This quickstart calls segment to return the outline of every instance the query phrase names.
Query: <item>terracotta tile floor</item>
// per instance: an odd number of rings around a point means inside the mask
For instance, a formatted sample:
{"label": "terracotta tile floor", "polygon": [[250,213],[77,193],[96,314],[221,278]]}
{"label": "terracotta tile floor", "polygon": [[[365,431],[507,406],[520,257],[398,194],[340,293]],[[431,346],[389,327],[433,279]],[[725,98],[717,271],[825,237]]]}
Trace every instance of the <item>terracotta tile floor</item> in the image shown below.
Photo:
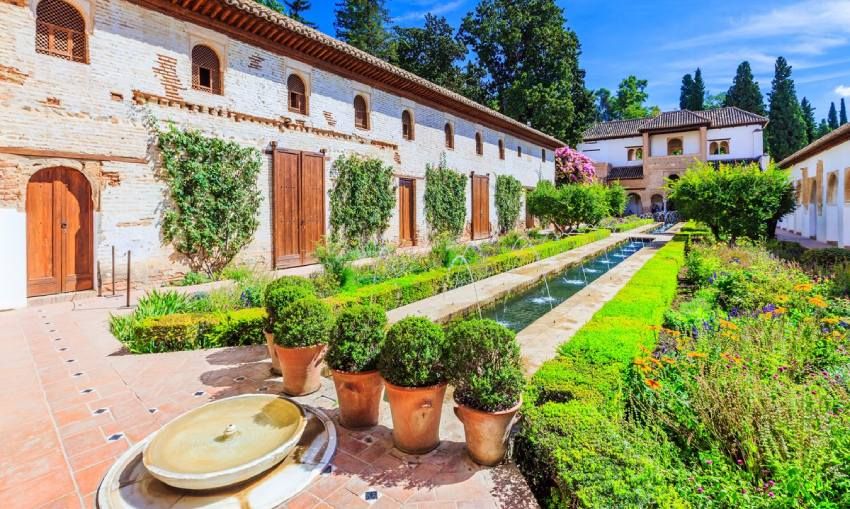
{"label": "terracotta tile floor", "polygon": [[[94,494],[105,471],[124,450],[184,411],[217,398],[252,392],[280,393],[280,378],[272,378],[264,347],[250,347],[150,355],[127,355],[107,330],[108,316],[124,303],[122,296],[34,306],[24,310],[0,313],[0,381],[6,389],[0,395],[0,508],[67,508],[94,507]],[[510,464],[487,470],[470,462],[464,450],[462,427],[452,413],[449,396],[444,406],[441,434],[444,443],[436,450],[424,456],[407,456],[392,448],[390,414],[384,402],[381,424],[369,432],[349,432],[338,426],[339,444],[332,473],[321,475],[311,486],[288,503],[289,508],[356,507],[475,508],[507,507],[512,508],[538,507],[520,473]],[[300,399],[305,404],[319,407],[336,417],[334,393],[331,381],[325,379],[322,391]],[[365,492],[377,491],[377,501],[365,502]]]}

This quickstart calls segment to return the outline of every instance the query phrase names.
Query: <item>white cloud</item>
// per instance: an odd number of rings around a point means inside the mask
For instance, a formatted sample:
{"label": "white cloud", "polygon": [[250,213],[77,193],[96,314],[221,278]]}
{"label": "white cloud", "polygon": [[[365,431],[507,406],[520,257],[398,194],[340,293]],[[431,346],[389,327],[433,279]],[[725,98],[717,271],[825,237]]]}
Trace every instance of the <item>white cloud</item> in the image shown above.
{"label": "white cloud", "polygon": [[843,97],[850,97],[850,86],[840,85],[835,88],[834,92],[839,95]]}

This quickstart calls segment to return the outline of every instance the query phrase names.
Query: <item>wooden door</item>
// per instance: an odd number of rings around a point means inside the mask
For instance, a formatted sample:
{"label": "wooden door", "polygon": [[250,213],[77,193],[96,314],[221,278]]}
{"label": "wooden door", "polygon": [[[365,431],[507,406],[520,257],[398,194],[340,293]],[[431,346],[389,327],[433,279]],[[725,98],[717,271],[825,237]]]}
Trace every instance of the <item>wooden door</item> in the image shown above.
{"label": "wooden door", "polygon": [[472,175],[472,239],[479,239],[488,237],[490,233],[489,206],[489,177],[485,175]]}
{"label": "wooden door", "polygon": [[93,289],[93,210],[90,185],[80,172],[65,168],[50,168],[38,171],[28,182],[26,207],[27,219],[27,266],[28,296],[35,296]]}
{"label": "wooden door", "polygon": [[276,150],[274,157],[273,180],[273,233],[274,267],[281,268],[304,265],[315,261],[314,252],[324,233],[324,159],[322,154],[285,150]]}
{"label": "wooden door", "polygon": [[415,245],[416,241],[415,224],[415,180],[411,179],[399,178],[399,197],[398,201],[399,207],[399,244],[402,246],[410,246]]}

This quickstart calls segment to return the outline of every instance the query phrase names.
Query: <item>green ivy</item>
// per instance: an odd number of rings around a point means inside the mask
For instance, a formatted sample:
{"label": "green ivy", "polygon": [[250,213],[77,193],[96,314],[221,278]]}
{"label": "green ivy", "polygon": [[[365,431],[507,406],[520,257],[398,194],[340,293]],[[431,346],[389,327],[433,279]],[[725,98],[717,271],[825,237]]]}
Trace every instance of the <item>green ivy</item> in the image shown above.
{"label": "green ivy", "polygon": [[495,204],[499,223],[500,233],[506,233],[513,229],[519,216],[522,190],[522,185],[518,179],[508,175],[499,175],[496,177]]}
{"label": "green ivy", "polygon": [[438,166],[426,165],[426,182],[424,198],[424,204],[426,219],[431,229],[432,236],[447,234],[456,238],[462,233],[466,218],[466,186],[467,178],[453,169],[447,167],[444,153]]}
{"label": "green ivy", "polygon": [[387,228],[396,203],[396,194],[392,183],[393,175],[392,167],[383,163],[378,159],[372,158],[366,159],[356,155],[338,157],[333,166],[333,170],[336,179],[334,187],[330,194],[330,224],[334,235],[340,237],[353,246],[361,247],[378,238]]}
{"label": "green ivy", "polygon": [[186,257],[191,269],[204,271],[210,277],[227,265],[251,239],[259,224],[257,215],[262,198],[257,183],[261,162],[258,149],[239,146],[236,142],[203,136],[199,131],[178,129],[172,123],[167,130],[157,132],[162,164],[160,175],[168,186],[169,198],[163,217],[163,237],[166,242],[171,242],[176,250]]}

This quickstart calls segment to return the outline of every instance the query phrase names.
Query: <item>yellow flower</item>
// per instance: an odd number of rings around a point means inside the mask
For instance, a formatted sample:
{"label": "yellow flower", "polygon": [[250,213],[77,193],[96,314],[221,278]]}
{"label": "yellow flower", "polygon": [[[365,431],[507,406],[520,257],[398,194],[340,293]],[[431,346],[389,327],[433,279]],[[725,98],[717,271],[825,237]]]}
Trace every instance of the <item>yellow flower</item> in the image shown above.
{"label": "yellow flower", "polygon": [[820,308],[824,308],[828,305],[827,303],[822,297],[818,296],[815,296],[808,298],[808,302],[816,307]]}
{"label": "yellow flower", "polygon": [[692,358],[706,358],[708,354],[700,352],[693,351],[686,353],[687,357]]}
{"label": "yellow flower", "polygon": [[812,284],[808,283],[800,283],[796,285],[792,288],[796,291],[803,292],[808,292],[812,290],[813,286]]}
{"label": "yellow flower", "polygon": [[651,389],[653,390],[657,390],[661,388],[662,384],[658,381],[653,379],[645,379],[644,381],[647,386]]}

